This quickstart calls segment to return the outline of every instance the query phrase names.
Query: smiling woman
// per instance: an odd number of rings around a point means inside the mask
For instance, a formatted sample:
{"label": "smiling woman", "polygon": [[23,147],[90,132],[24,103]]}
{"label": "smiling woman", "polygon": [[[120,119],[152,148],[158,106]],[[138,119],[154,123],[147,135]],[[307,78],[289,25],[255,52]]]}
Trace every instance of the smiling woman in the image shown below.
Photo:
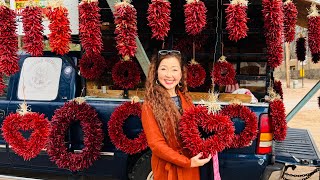
{"label": "smiling woman", "polygon": [[200,179],[199,167],[207,163],[211,159],[211,155],[207,158],[202,159],[202,152],[193,157],[189,155],[192,154],[184,148],[178,132],[178,123],[183,112],[187,109],[193,106],[192,101],[189,95],[187,95],[187,85],[186,80],[187,75],[186,66],[181,57],[181,52],[174,50],[162,50],[158,52],[158,56],[154,57],[150,66],[146,86],[146,94],[144,103],[142,109],[142,114],[141,118],[144,131],[146,135],[148,144],[152,152],[151,164],[153,175],[155,180],[177,179],[178,180],[195,180]]}

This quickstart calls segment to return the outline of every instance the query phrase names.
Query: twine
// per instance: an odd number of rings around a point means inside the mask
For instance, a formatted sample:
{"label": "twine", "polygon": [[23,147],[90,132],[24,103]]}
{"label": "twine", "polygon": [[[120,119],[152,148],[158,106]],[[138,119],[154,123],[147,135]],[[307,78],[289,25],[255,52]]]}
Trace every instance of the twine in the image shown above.
{"label": "twine", "polygon": [[58,7],[62,7],[63,5],[63,0],[50,0],[52,1],[48,1],[47,7],[57,8]]}
{"label": "twine", "polygon": [[235,98],[229,102],[230,104],[241,105],[242,103],[242,101],[238,99]]}
{"label": "twine", "polygon": [[219,94],[213,92],[215,91],[210,91],[207,93],[209,93],[207,101],[201,100],[200,103],[201,104],[207,108],[208,110],[208,114],[212,113],[213,114],[219,113],[217,112],[221,110],[221,105],[217,103],[218,101],[218,96]]}
{"label": "twine", "polygon": [[192,61],[189,62],[190,65],[194,65],[199,64],[194,58],[190,60]]}
{"label": "twine", "polygon": [[218,61],[221,62],[227,62],[226,59],[226,57],[222,55],[219,59]]}
{"label": "twine", "polygon": [[86,101],[84,97],[79,97],[75,98],[69,101],[74,101],[78,104],[80,105],[81,104],[85,102]]}
{"label": "twine", "polygon": [[284,3],[284,5],[286,5],[293,2],[291,1],[293,0],[286,0]]}
{"label": "twine", "polygon": [[312,17],[319,16],[319,13],[317,8],[316,3],[313,2],[311,5],[310,9],[307,11],[309,11],[309,15],[306,17]]}
{"label": "twine", "polygon": [[268,87],[268,92],[270,99],[270,101],[279,100],[281,100],[281,96],[275,92],[275,91],[272,87]]}
{"label": "twine", "polygon": [[7,8],[7,5],[4,0],[0,0],[0,6],[6,6]]}
{"label": "twine", "polygon": [[196,2],[196,3],[200,1],[198,0],[186,0],[186,3],[189,4]]}
{"label": "twine", "polygon": [[137,96],[133,96],[131,99],[131,104],[138,103],[140,100],[141,99]]}
{"label": "twine", "polygon": [[229,3],[232,5],[235,5],[248,6],[248,0],[233,0]]}
{"label": "twine", "polygon": [[130,61],[130,56],[127,55],[123,57],[123,61]]}
{"label": "twine", "polygon": [[29,105],[28,106],[26,102],[22,102],[24,103],[18,105],[18,110],[17,108],[16,112],[23,116],[24,115],[31,112],[31,109]]}

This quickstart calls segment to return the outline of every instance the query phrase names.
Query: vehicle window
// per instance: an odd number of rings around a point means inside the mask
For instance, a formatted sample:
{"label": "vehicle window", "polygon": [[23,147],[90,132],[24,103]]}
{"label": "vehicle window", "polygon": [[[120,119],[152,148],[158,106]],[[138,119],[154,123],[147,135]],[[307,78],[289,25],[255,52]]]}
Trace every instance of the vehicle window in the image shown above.
{"label": "vehicle window", "polygon": [[243,75],[264,75],[266,74],[266,70],[267,64],[266,62],[241,62],[240,65],[240,74]]}
{"label": "vehicle window", "polygon": [[266,93],[266,87],[265,89],[266,83],[264,80],[240,80],[240,85],[239,83],[240,88],[245,88],[250,90],[258,100],[262,100],[260,99],[263,98]]}
{"label": "vehicle window", "polygon": [[56,99],[58,93],[60,77],[62,64],[62,59],[54,57],[29,57],[25,59],[23,64],[19,80],[18,91],[17,95],[19,100],[36,100],[51,101]]}

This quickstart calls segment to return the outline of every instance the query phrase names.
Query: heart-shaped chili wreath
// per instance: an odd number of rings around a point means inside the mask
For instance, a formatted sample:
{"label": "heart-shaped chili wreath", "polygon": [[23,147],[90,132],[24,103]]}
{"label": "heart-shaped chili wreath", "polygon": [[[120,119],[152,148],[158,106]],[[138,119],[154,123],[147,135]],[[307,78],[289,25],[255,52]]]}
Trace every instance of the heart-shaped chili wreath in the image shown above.
{"label": "heart-shaped chili wreath", "polygon": [[254,112],[251,111],[248,107],[238,104],[231,104],[226,106],[219,112],[222,114],[228,116],[232,119],[237,117],[244,121],[245,123],[245,127],[243,131],[239,134],[236,134],[231,145],[232,148],[240,148],[245,147],[250,145],[252,141],[256,138],[257,134],[258,122],[257,118]]}
{"label": "heart-shaped chili wreath", "polygon": [[[182,140],[184,144],[184,147],[191,151],[191,155],[197,155],[198,153],[203,152],[203,157],[207,157],[211,154],[222,151],[232,143],[234,136],[234,132],[235,130],[232,122],[228,116],[217,114],[208,113],[208,109],[204,106],[200,105],[195,107],[191,108],[184,112],[179,123],[179,129]],[[199,127],[200,127],[207,133],[214,133],[214,135],[210,136],[205,139],[202,138],[200,134]]]}
{"label": "heart-shaped chili wreath", "polygon": [[[8,115],[5,119],[3,123],[2,128],[3,133],[2,134],[6,142],[11,146],[13,151],[20,156],[22,156],[24,160],[29,160],[37,156],[40,152],[45,146],[47,142],[50,131],[50,124],[47,118],[44,117],[46,115],[33,112],[25,112],[23,113],[12,113]],[[32,130],[33,131],[28,139],[24,138],[20,131],[20,130],[24,131],[28,131]],[[28,107],[24,104],[26,109]]]}

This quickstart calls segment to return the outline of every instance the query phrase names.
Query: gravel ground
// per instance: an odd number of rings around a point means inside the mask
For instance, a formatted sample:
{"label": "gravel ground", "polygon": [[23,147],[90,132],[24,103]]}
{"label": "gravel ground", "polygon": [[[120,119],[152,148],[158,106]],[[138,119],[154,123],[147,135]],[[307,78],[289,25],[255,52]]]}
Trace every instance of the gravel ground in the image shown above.
{"label": "gravel ground", "polygon": [[[320,89],[309,101],[293,118],[288,124],[289,127],[296,128],[307,129],[311,132],[319,151],[320,143],[320,109],[319,109],[317,97],[320,96]],[[284,103],[286,107],[286,112],[289,113],[294,107],[311,89],[319,80],[314,80],[305,79],[303,88],[301,79],[296,89],[292,89],[292,81],[291,84],[291,88],[286,88],[286,81],[282,80],[284,95]],[[298,166],[294,171],[290,170],[289,173],[296,174],[304,174],[312,171],[316,168],[310,167],[306,167]],[[311,180],[320,180],[320,176],[318,172],[309,179]],[[291,177],[287,179],[303,179],[301,178],[291,178]]]}

